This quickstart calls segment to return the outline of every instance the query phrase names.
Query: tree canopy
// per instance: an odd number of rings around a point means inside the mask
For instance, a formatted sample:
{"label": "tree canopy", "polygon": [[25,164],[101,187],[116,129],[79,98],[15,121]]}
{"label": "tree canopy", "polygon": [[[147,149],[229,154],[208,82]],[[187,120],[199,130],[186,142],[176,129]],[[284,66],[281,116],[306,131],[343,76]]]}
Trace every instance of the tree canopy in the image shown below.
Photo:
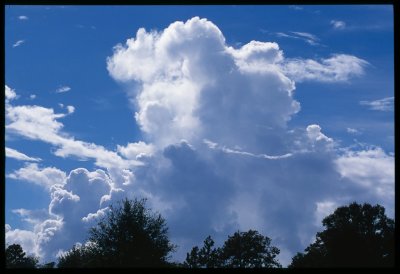
{"label": "tree canopy", "polygon": [[298,253],[293,258],[290,267],[385,267],[394,266],[394,221],[385,215],[385,210],[381,205],[376,205],[351,203],[350,205],[337,208],[334,213],[324,218],[322,222],[325,227],[324,231],[317,233],[316,237],[316,241],[306,248],[304,253]]}
{"label": "tree canopy", "polygon": [[152,213],[145,205],[146,199],[135,199],[133,201],[126,199],[116,205],[112,205],[104,218],[98,222],[98,224],[90,229],[89,234],[89,239],[90,245],[86,245],[81,247],[75,247],[59,259],[59,267],[147,267],[154,267],[167,266],[169,255],[176,247],[170,243],[167,235],[168,231],[165,221],[160,214]]}
{"label": "tree canopy", "polygon": [[27,256],[22,247],[18,244],[14,244],[7,246],[7,247],[5,251],[6,263],[6,267],[9,268],[33,268],[37,267],[38,259],[32,256]]}
{"label": "tree canopy", "polygon": [[209,235],[204,242],[204,246],[200,249],[196,246],[192,248],[191,252],[187,254],[184,264],[185,267],[196,268],[200,267],[207,268],[221,267],[234,268],[263,268],[282,267],[276,258],[280,251],[278,248],[271,245],[271,240],[267,237],[262,235],[253,229],[246,232],[236,232],[226,240],[222,248],[214,248],[214,242]]}

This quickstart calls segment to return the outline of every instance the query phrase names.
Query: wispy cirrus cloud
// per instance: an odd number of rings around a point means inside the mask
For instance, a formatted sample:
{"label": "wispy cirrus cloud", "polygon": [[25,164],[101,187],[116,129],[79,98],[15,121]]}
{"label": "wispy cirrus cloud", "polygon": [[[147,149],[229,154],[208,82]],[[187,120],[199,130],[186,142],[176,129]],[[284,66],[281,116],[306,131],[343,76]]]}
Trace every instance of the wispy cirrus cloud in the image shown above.
{"label": "wispy cirrus cloud", "polygon": [[382,99],[370,101],[359,101],[360,105],[367,106],[370,110],[385,111],[393,111],[394,109],[394,97],[387,97]]}
{"label": "wispy cirrus cloud", "polygon": [[58,93],[62,93],[67,92],[71,90],[71,87],[67,86],[59,86],[61,87],[57,88],[55,92]]}
{"label": "wispy cirrus cloud", "polygon": [[288,59],[283,66],[283,71],[290,77],[298,82],[307,81],[336,82],[345,82],[353,77],[362,76],[365,71],[365,67],[370,64],[365,60],[352,55],[342,54],[336,54],[331,57],[318,61],[310,59]]}
{"label": "wispy cirrus cloud", "polygon": [[6,147],[5,149],[6,155],[6,157],[9,157],[17,160],[26,161],[30,161],[37,162],[42,160],[39,158],[30,157],[25,154],[18,151],[14,149]]}
{"label": "wispy cirrus cloud", "polygon": [[320,45],[319,41],[321,40],[315,35],[310,33],[304,32],[296,32],[292,31],[287,33],[283,32],[277,32],[274,34],[278,37],[282,37],[286,38],[297,39],[302,40],[311,45],[314,46]]}
{"label": "wispy cirrus cloud", "polygon": [[12,46],[14,48],[21,46],[24,42],[25,44],[25,40],[19,40],[15,42]]}

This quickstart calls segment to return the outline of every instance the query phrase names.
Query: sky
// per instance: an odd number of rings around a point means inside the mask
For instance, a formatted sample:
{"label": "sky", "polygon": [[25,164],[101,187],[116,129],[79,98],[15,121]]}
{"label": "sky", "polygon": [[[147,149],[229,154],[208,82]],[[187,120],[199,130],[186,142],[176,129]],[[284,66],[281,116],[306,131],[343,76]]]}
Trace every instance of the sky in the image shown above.
{"label": "sky", "polygon": [[170,240],[179,247],[171,259],[182,262],[187,252],[210,234],[219,247],[233,232],[254,229],[269,237],[280,250],[279,260],[285,267],[297,252],[302,252],[315,238],[315,233],[323,229],[321,220],[339,206],[354,202],[384,205],[388,217],[394,218],[394,69],[393,10],[391,5],[253,6],[9,6],[5,6],[5,219],[6,243],[20,243],[27,253],[39,256],[42,262],[53,261],[76,243],[86,244],[88,228],[106,213],[110,204],[124,198],[147,198],[147,205],[166,219]]}

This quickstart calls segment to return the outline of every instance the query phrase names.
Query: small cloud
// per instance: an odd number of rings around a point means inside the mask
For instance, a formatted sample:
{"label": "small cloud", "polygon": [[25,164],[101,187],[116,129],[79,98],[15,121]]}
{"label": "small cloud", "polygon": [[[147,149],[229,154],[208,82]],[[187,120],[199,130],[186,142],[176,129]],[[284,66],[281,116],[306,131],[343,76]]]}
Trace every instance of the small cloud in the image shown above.
{"label": "small cloud", "polygon": [[351,134],[360,134],[360,131],[354,128],[348,128],[350,127],[346,128],[346,131]]}
{"label": "small cloud", "polygon": [[341,30],[346,28],[346,23],[344,21],[336,20],[331,20],[331,22],[330,22],[334,29],[336,29]]}
{"label": "small cloud", "polygon": [[13,48],[17,47],[23,44],[24,42],[25,44],[25,40],[19,40],[13,44]]}
{"label": "small cloud", "polygon": [[275,35],[279,37],[290,38],[295,39],[299,39],[304,41],[313,46],[320,45],[318,42],[321,40],[317,37],[317,36],[310,33],[304,32],[297,32],[291,31],[290,34],[282,32],[276,32]]}
{"label": "small cloud", "polygon": [[319,41],[319,38],[316,36],[312,34],[304,32],[291,32],[296,35],[300,38],[303,38],[305,41],[311,45],[318,45],[317,41]]}
{"label": "small cloud", "polygon": [[75,107],[70,105],[68,105],[67,108],[69,114],[71,114],[75,111]]}
{"label": "small cloud", "polygon": [[22,15],[17,18],[20,20],[27,20],[30,18],[26,17],[28,16]]}
{"label": "small cloud", "polygon": [[60,87],[54,92],[58,93],[62,93],[70,91],[72,89],[68,86],[62,86]]}
{"label": "small cloud", "polygon": [[296,5],[290,5],[289,8],[295,10],[303,10],[303,7]]}
{"label": "small cloud", "polygon": [[387,111],[393,111],[394,108],[393,103],[394,105],[394,97],[388,97],[379,100],[371,101],[360,101],[360,105],[363,105],[369,107],[370,110]]}
{"label": "small cloud", "polygon": [[16,94],[14,89],[12,89],[6,85],[5,86],[5,96],[6,102],[10,102],[8,101],[18,98],[18,95]]}
{"label": "small cloud", "polygon": [[31,94],[29,98],[32,100],[36,98],[37,96],[35,94]]}

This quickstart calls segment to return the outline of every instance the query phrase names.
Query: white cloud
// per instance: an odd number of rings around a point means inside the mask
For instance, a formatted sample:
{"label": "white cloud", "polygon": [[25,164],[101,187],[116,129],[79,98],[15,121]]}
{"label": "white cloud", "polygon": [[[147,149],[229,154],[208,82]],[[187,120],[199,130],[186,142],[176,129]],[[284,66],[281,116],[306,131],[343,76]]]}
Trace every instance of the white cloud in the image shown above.
{"label": "white cloud", "polygon": [[39,106],[28,106],[30,105],[15,106],[9,105],[6,109],[6,128],[7,132],[15,134],[34,140],[39,140],[50,144],[57,147],[53,154],[62,157],[74,156],[83,159],[94,159],[97,166],[104,168],[111,169],[117,167],[121,169],[128,169],[143,164],[139,161],[134,159],[124,159],[116,152],[107,150],[102,146],[74,139],[74,138],[65,133],[61,132],[63,125],[58,119],[63,118],[74,110],[72,106],[67,106],[68,113],[55,113],[53,109]]}
{"label": "white cloud", "polygon": [[348,133],[356,135],[359,134],[361,134],[360,131],[354,128],[351,128],[347,127],[346,130]]}
{"label": "white cloud", "polygon": [[360,104],[365,106],[369,107],[370,110],[387,111],[393,111],[394,107],[394,97],[387,97],[382,99],[371,101],[360,101]]}
{"label": "white cloud", "polygon": [[277,32],[274,34],[278,37],[290,38],[294,39],[298,39],[302,40],[307,43],[313,46],[315,46],[320,45],[319,41],[320,39],[315,35],[310,33],[304,32],[297,32],[291,31],[290,34],[282,32]]}
{"label": "white cloud", "polygon": [[18,151],[14,149],[6,147],[5,149],[6,155],[6,157],[9,157],[17,160],[26,161],[32,161],[37,162],[42,160],[39,158],[30,157],[25,154]]}
{"label": "white cloud", "polygon": [[17,170],[6,176],[16,180],[21,180],[33,183],[43,187],[50,190],[53,185],[58,184],[63,184],[66,178],[66,173],[54,167],[39,168],[39,166],[35,163],[30,163],[24,167]]}
{"label": "white cloud", "polygon": [[194,17],[186,22],[175,22],[161,32],[147,32],[143,29],[138,30],[135,38],[128,39],[125,45],[115,46],[113,55],[107,59],[107,68],[113,78],[128,85],[128,95],[136,112],[136,120],[144,134],[144,140],[117,146],[114,152],[99,145],[77,140],[62,131],[63,125],[59,120],[68,114],[55,114],[53,109],[32,106],[8,107],[6,129],[25,137],[46,142],[56,147],[55,154],[62,157],[76,156],[94,160],[96,165],[107,170],[90,171],[80,168],[70,172],[63,185],[55,185],[50,188],[51,201],[49,207],[50,218],[36,225],[34,231],[37,236],[36,245],[46,259],[53,258],[77,242],[84,242],[88,229],[98,217],[103,216],[109,204],[123,197],[149,197],[149,208],[161,213],[167,219],[171,240],[180,246],[174,258],[182,260],[193,245],[199,245],[207,235],[212,235],[218,246],[237,229],[258,229],[283,251],[282,263],[286,265],[295,253],[304,249],[320,227],[315,224],[315,218],[320,218],[332,208],[334,203],[341,204],[351,201],[382,201],[382,196],[364,196],[365,186],[352,182],[348,175],[343,176],[335,164],[338,158],[333,139],[325,135],[319,125],[313,124],[305,128],[288,129],[288,122],[300,109],[300,105],[293,97],[296,79],[322,81],[348,81],[350,77],[362,74],[364,61],[353,56],[341,55],[319,61],[297,59],[297,70],[287,68],[293,60],[286,60],[277,43],[252,41],[238,48],[228,46],[222,33],[212,22]]}
{"label": "white cloud", "polygon": [[27,16],[23,15],[19,16],[18,17],[19,20],[23,20],[24,21],[29,19]]}
{"label": "white cloud", "polygon": [[291,9],[298,10],[303,10],[303,7],[296,5],[289,5],[290,10]]}
{"label": "white cloud", "polygon": [[74,113],[75,109],[75,107],[73,106],[69,105],[67,106],[68,114],[70,114]]}
{"label": "white cloud", "polygon": [[28,97],[32,100],[34,100],[37,96],[34,94],[32,94]]}
{"label": "white cloud", "polygon": [[20,40],[16,41],[13,45],[13,48],[17,47],[23,44],[24,42],[25,44],[25,40]]}
{"label": "white cloud", "polygon": [[319,62],[311,59],[291,59],[287,60],[283,67],[283,71],[291,78],[298,82],[309,81],[334,82],[347,81],[352,77],[364,75],[364,68],[369,64],[367,61],[351,55],[341,54],[337,54],[327,59],[323,59]]}
{"label": "white cloud", "polygon": [[[128,39],[125,46],[119,45],[115,47],[113,56],[108,59],[107,66],[111,76],[120,81],[127,82],[137,81],[141,84],[129,94],[137,107],[136,120],[149,139],[160,147],[185,139],[191,142],[200,141],[204,138],[209,138],[228,145],[241,145],[245,142],[243,134],[250,135],[258,130],[253,125],[262,124],[274,126],[279,125],[283,126],[299,108],[299,103],[294,100],[291,93],[294,89],[294,84],[277,69],[276,65],[283,57],[276,43],[252,41],[238,49],[227,46],[220,30],[209,21],[195,17],[185,22],[175,22],[163,31],[158,33],[154,32],[147,33],[143,28],[137,32],[136,38]],[[241,99],[242,105],[234,104]],[[248,122],[256,117],[257,121]],[[241,133],[237,128],[243,128]]]}
{"label": "white cloud", "polygon": [[311,45],[319,45],[318,40],[319,42],[319,38],[315,35],[310,33],[304,32],[291,32],[296,35],[297,35],[297,37],[303,38],[305,41]]}
{"label": "white cloud", "polygon": [[6,224],[7,230],[6,228],[5,242],[10,245],[13,244],[20,244],[24,251],[29,255],[39,256],[40,254],[38,249],[37,246],[36,240],[37,236],[35,232],[26,230],[16,229],[12,229],[11,226],[10,226]]}
{"label": "white cloud", "polygon": [[342,176],[348,178],[353,182],[361,186],[362,186],[380,196],[385,197],[387,202],[392,201],[394,194],[394,155],[388,155],[379,147],[375,147],[364,150],[358,151],[348,151],[335,161],[338,170]]}
{"label": "white cloud", "polygon": [[313,124],[308,126],[307,127],[306,129],[308,137],[313,141],[322,141],[330,143],[334,141],[333,140],[325,135],[321,132],[321,128],[319,125]]}
{"label": "white cloud", "polygon": [[60,87],[54,92],[58,93],[62,93],[70,91],[72,89],[68,86],[62,86]]}
{"label": "white cloud", "polygon": [[125,146],[122,146],[118,145],[117,148],[118,153],[119,153],[123,156],[128,159],[140,159],[140,157],[145,156],[151,156],[155,151],[155,147],[151,144],[147,144],[141,141],[140,141],[136,143],[129,143]]}
{"label": "white cloud", "polygon": [[6,103],[7,103],[12,100],[18,98],[17,94],[16,94],[15,90],[12,89],[6,85],[5,86],[5,99]]}
{"label": "white cloud", "polygon": [[342,30],[346,28],[346,23],[344,21],[336,20],[331,20],[331,22],[330,22],[334,29]]}

